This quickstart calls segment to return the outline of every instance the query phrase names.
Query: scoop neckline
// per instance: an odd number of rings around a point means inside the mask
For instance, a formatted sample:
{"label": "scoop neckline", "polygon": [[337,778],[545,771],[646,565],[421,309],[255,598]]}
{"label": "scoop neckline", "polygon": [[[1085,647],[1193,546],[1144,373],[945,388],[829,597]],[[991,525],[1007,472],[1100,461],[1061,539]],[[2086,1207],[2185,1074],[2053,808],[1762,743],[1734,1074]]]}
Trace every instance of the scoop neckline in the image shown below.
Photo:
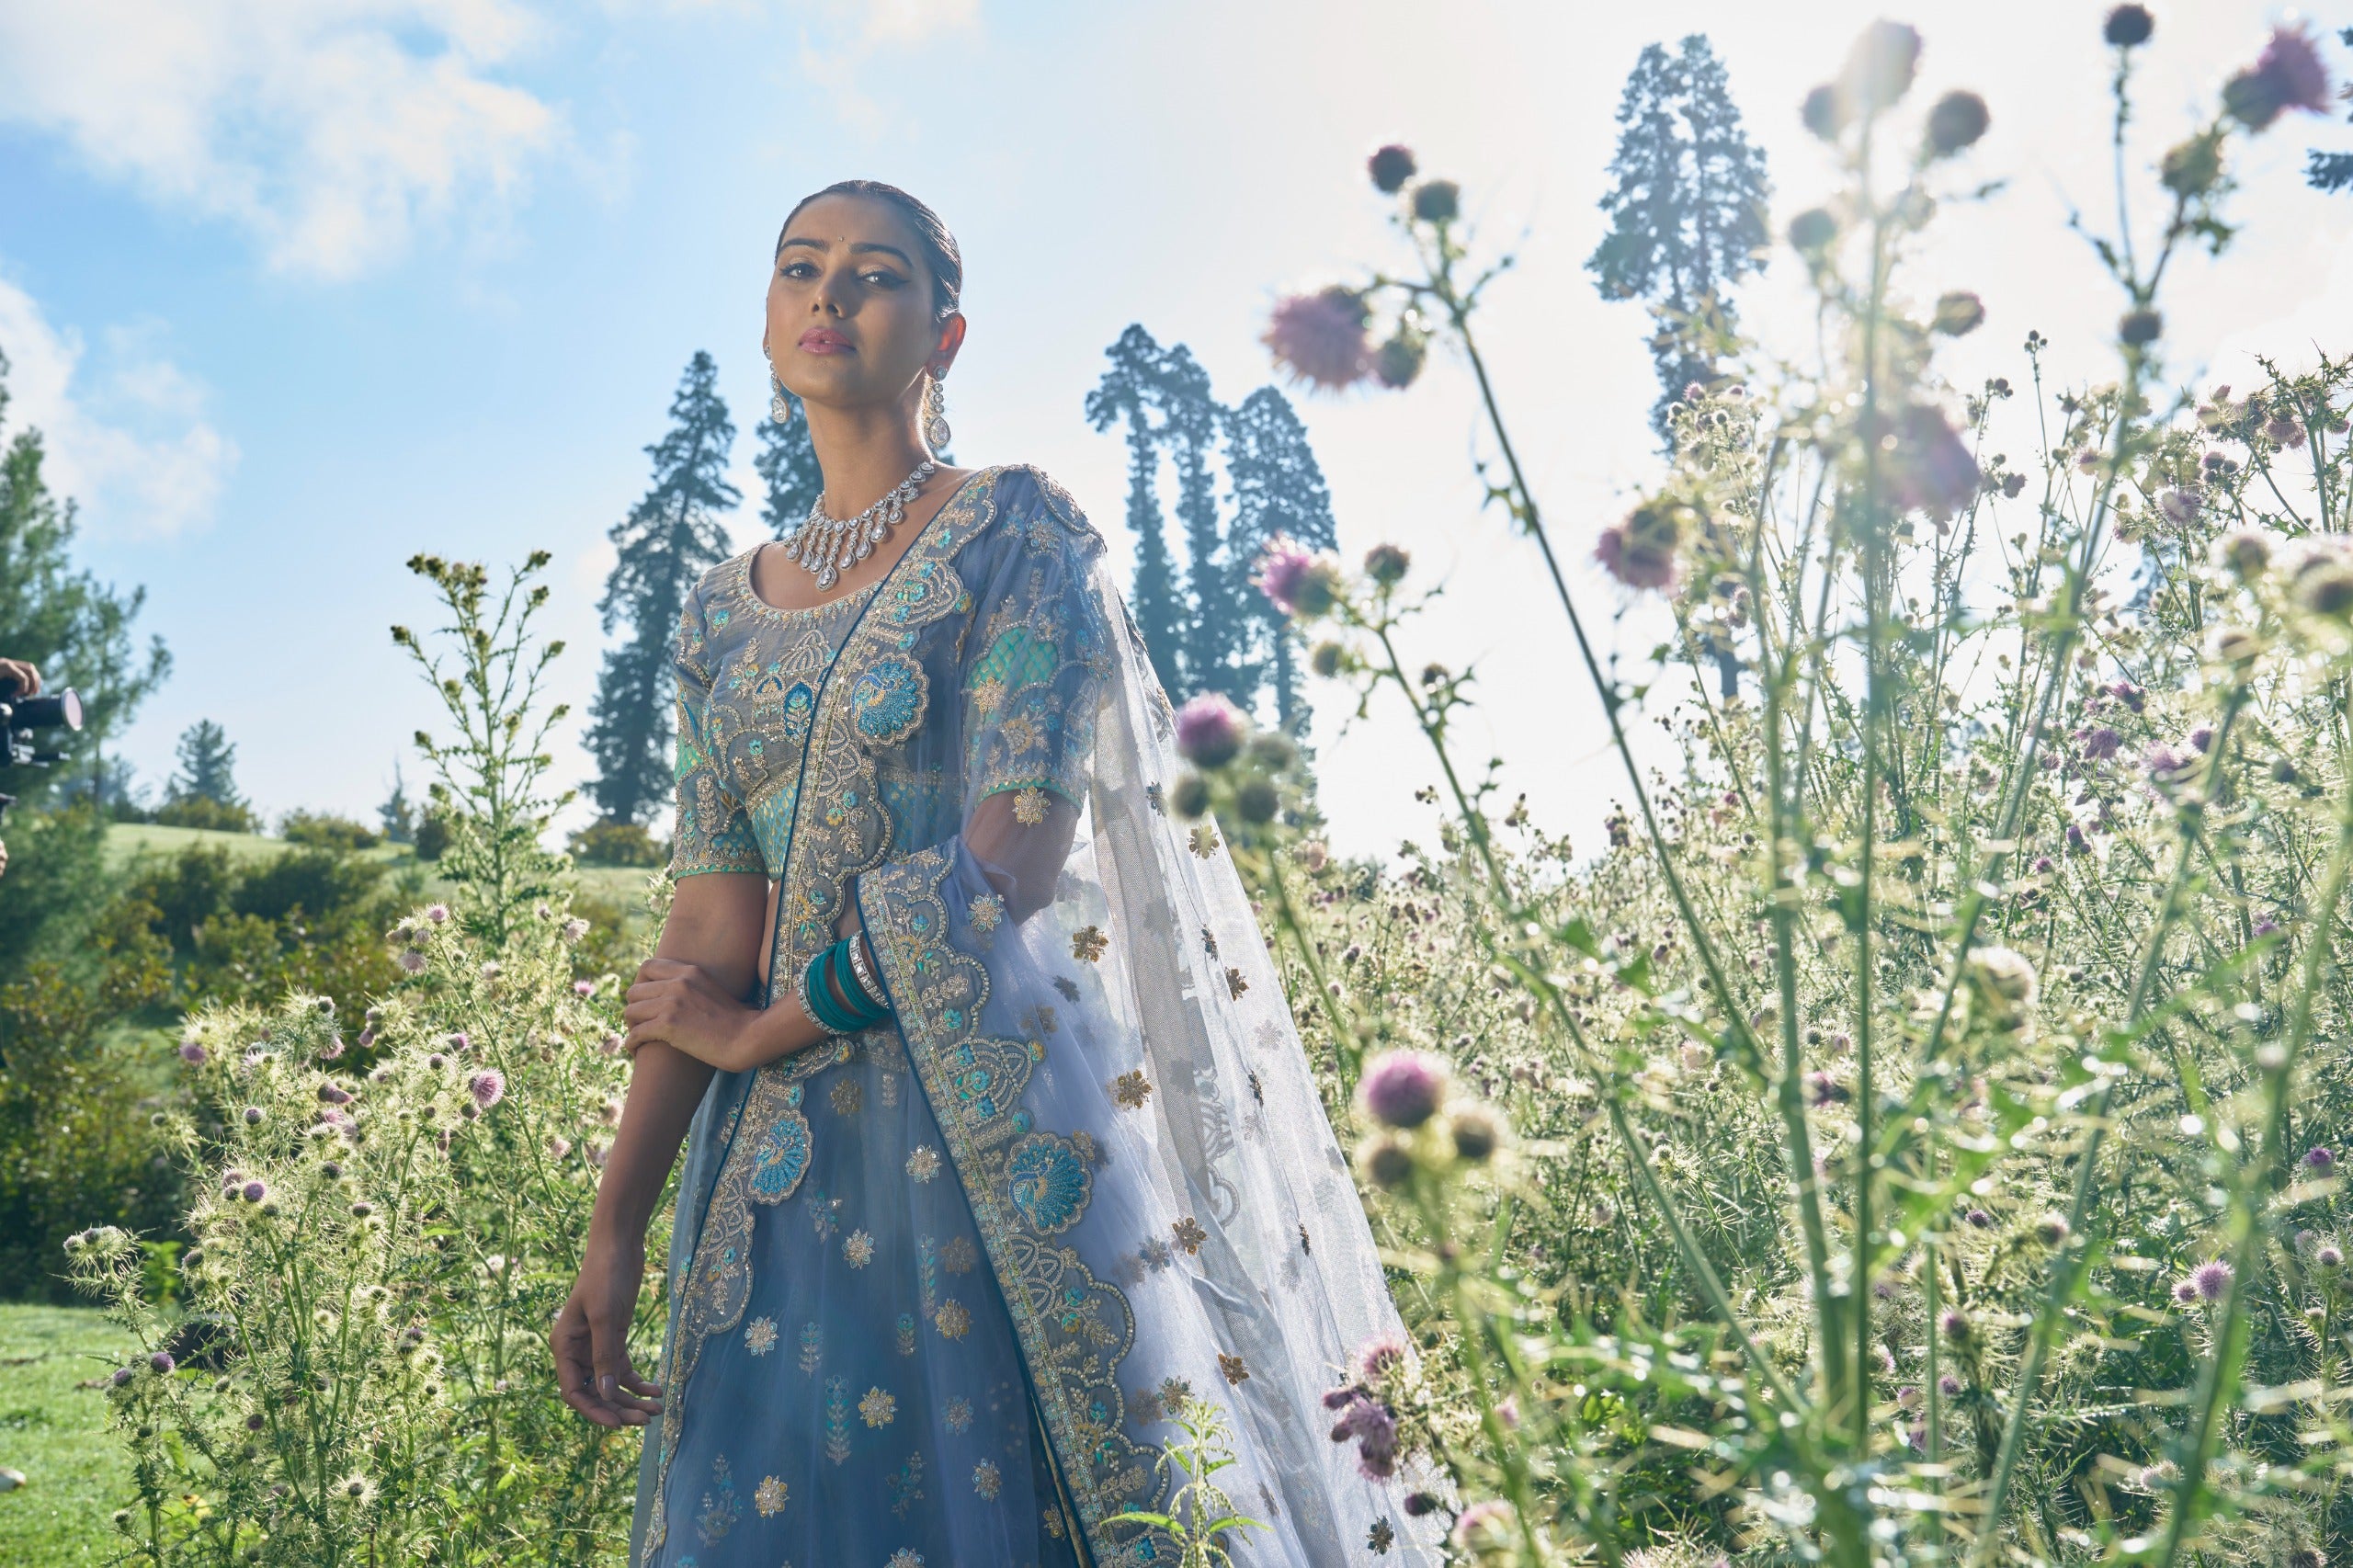
{"label": "scoop neckline", "polygon": [[767,547],[762,543],[738,557],[737,591],[743,599],[767,615],[779,619],[814,618],[842,608],[856,606],[870,596],[884,579],[879,578],[836,598],[823,600],[813,605],[790,608],[774,605],[759,595],[752,581],[752,566],[761,550]]}

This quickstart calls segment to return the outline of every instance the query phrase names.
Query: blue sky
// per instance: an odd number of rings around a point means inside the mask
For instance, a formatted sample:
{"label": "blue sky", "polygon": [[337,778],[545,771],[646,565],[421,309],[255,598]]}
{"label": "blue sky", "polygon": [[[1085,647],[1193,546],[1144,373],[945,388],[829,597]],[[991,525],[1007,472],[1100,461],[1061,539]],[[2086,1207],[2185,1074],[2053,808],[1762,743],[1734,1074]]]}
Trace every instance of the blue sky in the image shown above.
{"label": "blue sky", "polygon": [[[1104,347],[1131,320],[1193,347],[1230,402],[1271,377],[1256,335],[1276,294],[1390,258],[1383,207],[1360,176],[1362,154],[1393,138],[1462,181],[1482,232],[1522,254],[1487,326],[1499,379],[1567,552],[1578,557],[1653,469],[1641,321],[1586,280],[1620,82],[1643,43],[1709,31],[1774,173],[1776,225],[1824,183],[1793,108],[1878,5],[1579,6],[1455,0],[1442,6],[1328,0],[1043,3],[974,0],[569,6],[517,0],[0,0],[0,344],[16,362],[14,415],[43,426],[85,512],[85,559],[110,579],[142,585],[178,670],[121,744],[149,782],[168,772],[173,737],[199,716],[225,724],[258,805],[369,811],[431,705],[384,633],[426,612],[401,562],[420,549],[501,562],[551,549],[564,696],[583,704],[593,681],[605,530],[639,494],[676,378],[697,348],[714,352],[738,425],[743,543],[755,538],[759,302],[776,223],[799,194],[844,175],[895,180],[936,205],[965,247],[972,336],[949,391],[961,459],[1038,461],[1067,483],[1119,546],[1123,452],[1080,417]],[[1472,408],[1461,369],[1441,361],[1411,394],[1300,401],[1334,486],[1345,547],[1397,540],[1450,586],[1413,654],[1480,666],[1486,704],[1472,742],[1506,755],[1548,821],[1589,837],[1618,779],[1529,549],[1476,509]],[[2108,211],[2099,6],[1986,0],[1902,12],[1927,34],[1922,95],[1967,85],[1995,111],[1976,165],[2012,184],[1988,205],[1952,211],[1920,259],[1919,290],[1974,287],[1993,314],[1951,367],[1957,381],[2011,372],[2029,325],[2052,336],[2061,375],[2096,375],[2117,307],[2063,218],[2071,201]],[[2168,328],[2183,378],[2245,376],[2248,352],[2353,347],[2353,202],[2302,190],[2302,149],[2352,144],[2344,126],[2304,119],[2257,143],[2238,206],[2247,237],[2223,262],[2183,267]],[[2136,159],[2163,147],[2285,10],[2220,1],[2159,8]],[[1418,741],[1381,711],[1347,735],[1323,722],[1327,803],[1345,847],[1379,848],[1426,827]],[[1793,349],[1804,339],[1793,267],[1779,262],[1749,290],[1748,319]],[[1613,632],[1634,653],[1654,642],[1639,616]],[[1581,585],[1606,622],[1616,603],[1588,571]]]}

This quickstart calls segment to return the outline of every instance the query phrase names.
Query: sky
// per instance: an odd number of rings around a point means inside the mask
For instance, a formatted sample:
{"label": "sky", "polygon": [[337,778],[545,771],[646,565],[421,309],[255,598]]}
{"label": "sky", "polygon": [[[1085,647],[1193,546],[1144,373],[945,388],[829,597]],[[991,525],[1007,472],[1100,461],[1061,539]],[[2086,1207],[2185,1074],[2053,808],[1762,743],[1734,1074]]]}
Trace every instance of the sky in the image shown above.
{"label": "sky", "polygon": [[[1917,298],[1973,289],[1990,320],[1948,355],[1953,383],[2024,371],[2020,340],[2039,329],[2060,382],[2109,375],[2118,301],[2068,215],[2113,224],[2101,7],[2070,0],[1613,6],[1371,0],[0,0],[0,347],[12,361],[10,421],[45,431],[54,482],[80,504],[82,560],[108,581],[146,589],[141,629],[165,637],[176,670],[118,744],[152,788],[171,771],[174,738],[199,718],[226,727],[245,790],[267,815],[302,806],[370,817],[437,704],[388,639],[392,622],[430,623],[428,596],[401,564],[419,550],[499,564],[549,549],[559,695],[584,710],[595,678],[607,530],[642,493],[677,377],[696,350],[711,351],[737,423],[738,544],[759,538],[753,427],[767,402],[759,317],[775,228],[799,195],[853,175],[900,183],[940,210],[963,247],[970,336],[948,389],[961,461],[1039,463],[1075,494],[1124,560],[1124,446],[1081,415],[1106,347],[1131,321],[1192,348],[1229,403],[1276,376],[1257,338],[1278,297],[1402,260],[1362,158],[1392,140],[1461,185],[1481,247],[1517,255],[1481,326],[1503,403],[1588,617],[1633,673],[1656,638],[1654,613],[1625,607],[1589,561],[1593,539],[1658,472],[1640,310],[1599,299],[1588,277],[1621,82],[1644,44],[1708,33],[1774,178],[1774,229],[1826,191],[1829,172],[1795,107],[1875,15],[1913,21],[1927,38],[1915,109],[1954,85],[1982,93],[1994,122],[1965,168],[2000,191],[1944,210],[1907,274]],[[1463,749],[1500,756],[1542,823],[1590,847],[1623,779],[1533,549],[1480,505],[1477,408],[1464,367],[1441,356],[1410,392],[1295,397],[1332,487],[1344,551],[1395,541],[1446,594],[1411,630],[1405,654],[1478,672]],[[2353,199],[2302,187],[2304,149],[2353,147],[2353,127],[2302,117],[2246,146],[2231,250],[2179,265],[2165,297],[2169,366],[2186,385],[2246,380],[2258,352],[2295,364],[2353,347]],[[2157,6],[2127,159],[2147,232],[2151,165],[2292,10],[2236,0]],[[1337,847],[1376,853],[1430,831],[1427,754],[1394,703],[1345,724],[1350,702],[1325,687],[1314,733]],[[1740,296],[1745,320],[1778,348],[1801,351],[1810,332],[1800,269],[1784,246]],[[576,726],[559,734],[559,771],[585,774]],[[2353,69],[2322,11],[2337,79]]]}

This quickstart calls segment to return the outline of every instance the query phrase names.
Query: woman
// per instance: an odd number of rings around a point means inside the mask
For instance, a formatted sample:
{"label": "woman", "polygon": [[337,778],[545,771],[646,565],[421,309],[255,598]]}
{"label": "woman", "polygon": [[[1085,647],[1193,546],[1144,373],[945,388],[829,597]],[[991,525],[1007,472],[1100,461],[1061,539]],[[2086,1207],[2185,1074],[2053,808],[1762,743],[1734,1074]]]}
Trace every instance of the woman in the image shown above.
{"label": "woman", "polygon": [[[778,417],[801,400],[826,488],[802,529],[708,574],[687,606],[678,642],[676,903],[627,1004],[633,1078],[578,1279],[553,1332],[564,1398],[593,1422],[648,1426],[631,1562],[683,1568],[913,1568],[1174,1562],[1173,1542],[1115,1516],[1165,1508],[1187,1409],[1222,1421],[1239,1461],[1216,1478],[1258,1528],[1229,1539],[1240,1563],[1416,1560],[1392,1483],[1369,1481],[1325,1435],[1322,1401],[1358,1344],[1396,1325],[1364,1221],[1235,876],[1213,837],[1166,818],[1170,715],[1103,564],[1101,541],[1062,490],[1031,468],[942,469],[939,386],[964,338],[956,245],[932,211],[890,186],[847,181],[802,201],[780,233],[766,314]],[[684,1136],[662,1386],[638,1375],[623,1343],[642,1275],[644,1228]]]}

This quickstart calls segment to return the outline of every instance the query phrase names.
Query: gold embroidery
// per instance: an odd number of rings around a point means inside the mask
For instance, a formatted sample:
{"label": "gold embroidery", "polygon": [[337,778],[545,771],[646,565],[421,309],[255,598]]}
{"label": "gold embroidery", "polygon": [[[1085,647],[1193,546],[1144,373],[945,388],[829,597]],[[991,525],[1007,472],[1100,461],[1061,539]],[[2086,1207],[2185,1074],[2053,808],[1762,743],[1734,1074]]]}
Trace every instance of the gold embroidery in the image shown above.
{"label": "gold embroidery", "polygon": [[1097,962],[1108,949],[1108,939],[1098,926],[1091,925],[1074,934],[1072,940],[1073,956],[1081,961]]}
{"label": "gold embroidery", "polygon": [[1172,1223],[1172,1230],[1177,1242],[1188,1256],[1198,1255],[1200,1245],[1207,1238],[1207,1233],[1194,1216],[1187,1216]]}
{"label": "gold embroidery", "polygon": [[1125,1108],[1139,1109],[1144,1107],[1154,1088],[1140,1069],[1120,1074],[1111,1086],[1116,1101]]}
{"label": "gold embroidery", "polygon": [[789,1486],[780,1479],[772,1475],[765,1478],[755,1491],[754,1499],[756,1507],[763,1517],[771,1517],[782,1511],[789,1498]]}
{"label": "gold embroidery", "polygon": [[745,1336],[747,1350],[754,1357],[765,1357],[773,1348],[778,1337],[777,1326],[773,1319],[765,1316],[756,1319],[747,1326]]}
{"label": "gold embroidery", "polygon": [[1221,1352],[1218,1358],[1222,1373],[1229,1384],[1237,1386],[1250,1376],[1243,1357]]}
{"label": "gold embroidery", "polygon": [[961,1339],[969,1330],[971,1322],[969,1311],[959,1302],[951,1300],[942,1303],[935,1318],[935,1324],[940,1335],[951,1340]]}
{"label": "gold embroidery", "polygon": [[835,1114],[843,1116],[854,1115],[860,1109],[862,1101],[862,1086],[858,1079],[845,1076],[836,1079],[829,1092],[829,1101]]}
{"label": "gold embroidery", "polygon": [[858,1412],[866,1426],[871,1428],[880,1428],[892,1423],[895,1415],[895,1396],[877,1387],[871,1387],[859,1402]]}
{"label": "gold embroidery", "polygon": [[863,1268],[871,1261],[874,1255],[873,1238],[864,1230],[855,1231],[844,1243],[844,1256],[853,1268]]}
{"label": "gold embroidery", "polygon": [[940,1160],[938,1151],[926,1144],[919,1146],[911,1153],[905,1163],[906,1173],[918,1184],[926,1183],[932,1180],[939,1169]]}
{"label": "gold embroidery", "polygon": [[973,1471],[972,1480],[975,1492],[983,1501],[995,1501],[998,1495],[1001,1483],[1001,1473],[998,1466],[985,1459],[978,1462]]}
{"label": "gold embroidery", "polygon": [[1048,813],[1047,793],[1041,789],[1032,787],[1017,790],[1015,795],[1013,809],[1016,821],[1023,825],[1033,826],[1043,824]]}
{"label": "gold embroidery", "polygon": [[1232,998],[1238,1000],[1249,988],[1249,983],[1239,968],[1229,966],[1225,971],[1225,979]]}
{"label": "gold embroidery", "polygon": [[1219,840],[1213,829],[1204,823],[1193,828],[1188,838],[1188,846],[1192,853],[1199,858],[1205,859],[1211,858],[1219,847]]}

